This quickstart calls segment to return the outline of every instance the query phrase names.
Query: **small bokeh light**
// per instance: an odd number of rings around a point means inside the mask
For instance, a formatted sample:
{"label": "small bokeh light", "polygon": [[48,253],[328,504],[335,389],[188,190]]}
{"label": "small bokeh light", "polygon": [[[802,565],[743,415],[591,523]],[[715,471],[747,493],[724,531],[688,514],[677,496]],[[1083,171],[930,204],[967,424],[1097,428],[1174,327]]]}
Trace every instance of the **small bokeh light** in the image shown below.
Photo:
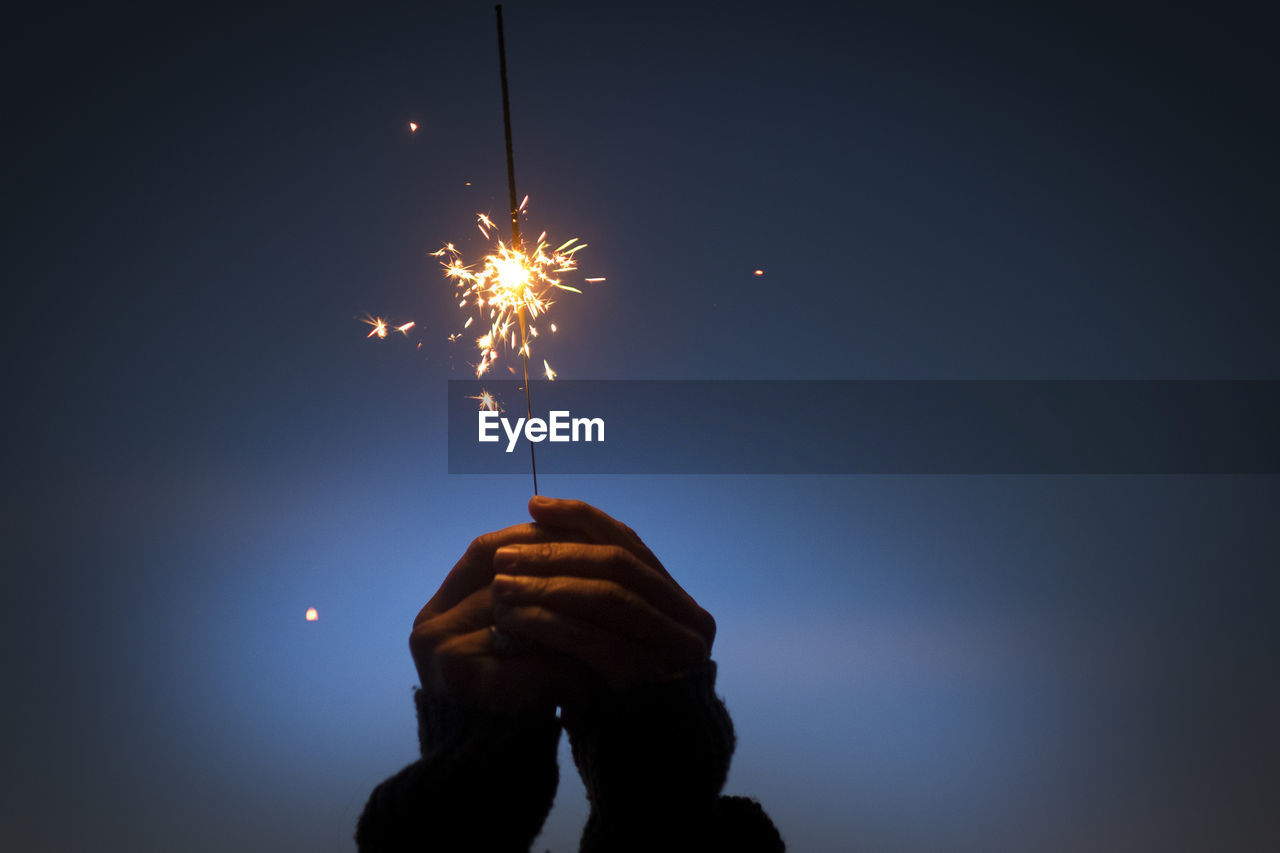
{"label": "small bokeh light", "polygon": [[317,609],[313,607],[314,608],[308,608],[305,613],[305,619],[310,622],[318,621],[318,613]]}
{"label": "small bokeh light", "polygon": [[764,272],[763,269],[755,269],[753,273],[755,276],[760,277],[758,276],[763,276]]}

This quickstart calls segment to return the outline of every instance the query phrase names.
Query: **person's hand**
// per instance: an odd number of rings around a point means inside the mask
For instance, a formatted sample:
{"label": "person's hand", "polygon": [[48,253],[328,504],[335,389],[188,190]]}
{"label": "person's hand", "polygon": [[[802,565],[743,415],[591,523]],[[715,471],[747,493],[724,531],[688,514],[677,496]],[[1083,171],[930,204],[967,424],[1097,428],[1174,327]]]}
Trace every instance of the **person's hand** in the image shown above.
{"label": "person's hand", "polygon": [[715,620],[685,592],[632,530],[596,508],[578,501],[533,497],[528,508],[539,529],[554,528],[577,536],[536,538],[514,535],[493,544],[493,618],[499,629],[546,650],[580,661],[609,688],[616,689],[678,677],[708,659],[715,634]]}
{"label": "person's hand", "polygon": [[547,650],[534,654],[504,655],[495,646],[492,587],[494,551],[505,546],[536,547],[540,544],[566,544],[574,535],[533,524],[520,524],[476,538],[414,621],[410,641],[410,649],[424,689],[469,699],[488,709],[511,713],[538,707],[552,708],[562,694],[576,689],[585,676],[582,665],[565,656]]}

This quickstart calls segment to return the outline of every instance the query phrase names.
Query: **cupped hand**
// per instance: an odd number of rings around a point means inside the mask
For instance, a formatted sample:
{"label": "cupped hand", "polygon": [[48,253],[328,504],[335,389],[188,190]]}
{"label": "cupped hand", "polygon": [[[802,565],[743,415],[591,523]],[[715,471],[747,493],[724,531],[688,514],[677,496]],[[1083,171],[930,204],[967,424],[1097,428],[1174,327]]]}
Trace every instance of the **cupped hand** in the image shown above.
{"label": "cupped hand", "polygon": [[501,630],[587,666],[596,678],[612,689],[666,680],[683,674],[708,659],[715,634],[715,620],[686,593],[631,529],[590,505],[577,501],[535,497],[528,504],[537,530],[552,529],[569,532],[570,537],[514,535],[488,542],[495,574],[491,585],[493,619]]}
{"label": "cupped hand", "polygon": [[465,698],[491,710],[514,713],[533,708],[554,706],[565,693],[574,691],[585,677],[583,665],[572,658],[549,650],[533,654],[505,655],[495,646],[494,627],[493,566],[494,552],[503,547],[537,547],[542,544],[566,544],[575,537],[571,532],[552,530],[537,524],[520,524],[476,538],[414,621],[409,645],[423,689]]}

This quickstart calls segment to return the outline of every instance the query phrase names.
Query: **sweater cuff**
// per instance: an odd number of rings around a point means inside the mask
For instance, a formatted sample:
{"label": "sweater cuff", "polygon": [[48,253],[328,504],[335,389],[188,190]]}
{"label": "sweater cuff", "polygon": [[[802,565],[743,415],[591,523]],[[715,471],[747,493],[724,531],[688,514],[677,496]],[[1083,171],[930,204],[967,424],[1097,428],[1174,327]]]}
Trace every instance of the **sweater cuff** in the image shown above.
{"label": "sweater cuff", "polygon": [[445,851],[464,850],[527,851],[552,804],[558,779],[556,755],[560,726],[552,710],[511,715],[491,712],[467,701],[419,690],[415,693],[422,758],[375,788],[357,825],[356,841],[361,853],[386,853],[429,849]]}
{"label": "sweater cuff", "polygon": [[612,826],[652,823],[656,815],[700,821],[714,817],[718,794],[725,781],[736,738],[726,707],[714,693],[716,663],[709,661],[675,680],[605,694],[584,718],[566,720],[575,759],[592,805],[593,819]]}
{"label": "sweater cuff", "polygon": [[464,752],[472,761],[502,751],[514,741],[555,737],[552,732],[559,729],[553,707],[510,714],[487,710],[472,701],[419,688],[415,691],[414,698],[417,714],[419,748],[422,759],[439,760]]}

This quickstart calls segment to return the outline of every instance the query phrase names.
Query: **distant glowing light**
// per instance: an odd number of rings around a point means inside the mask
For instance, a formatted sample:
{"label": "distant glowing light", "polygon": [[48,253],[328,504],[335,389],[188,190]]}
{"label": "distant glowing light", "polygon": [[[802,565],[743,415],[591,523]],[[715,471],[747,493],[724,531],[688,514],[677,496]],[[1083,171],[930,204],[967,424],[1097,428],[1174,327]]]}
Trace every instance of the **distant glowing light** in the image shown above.
{"label": "distant glowing light", "polygon": [[318,620],[318,613],[317,609],[313,607],[314,608],[308,608],[305,613],[305,617],[306,621],[313,622]]}

